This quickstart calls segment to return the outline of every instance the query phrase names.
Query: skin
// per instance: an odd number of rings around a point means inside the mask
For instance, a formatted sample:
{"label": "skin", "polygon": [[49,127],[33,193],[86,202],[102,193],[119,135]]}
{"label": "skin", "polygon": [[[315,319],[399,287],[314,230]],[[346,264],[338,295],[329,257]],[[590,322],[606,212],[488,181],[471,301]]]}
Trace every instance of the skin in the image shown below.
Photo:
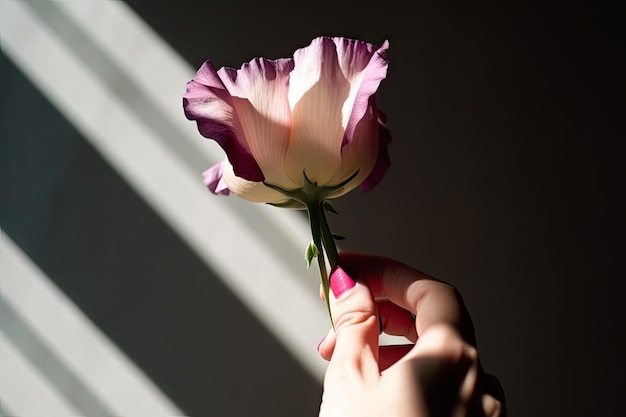
{"label": "skin", "polygon": [[[354,417],[505,416],[504,397],[498,380],[485,373],[480,366],[471,320],[458,292],[451,286],[395,261],[385,258],[355,254],[341,254],[341,266],[331,274],[331,288],[330,301],[335,327],[319,345],[319,354],[330,362],[325,377],[320,417]],[[412,343],[402,346],[378,346],[381,323],[384,333],[406,337]]]}

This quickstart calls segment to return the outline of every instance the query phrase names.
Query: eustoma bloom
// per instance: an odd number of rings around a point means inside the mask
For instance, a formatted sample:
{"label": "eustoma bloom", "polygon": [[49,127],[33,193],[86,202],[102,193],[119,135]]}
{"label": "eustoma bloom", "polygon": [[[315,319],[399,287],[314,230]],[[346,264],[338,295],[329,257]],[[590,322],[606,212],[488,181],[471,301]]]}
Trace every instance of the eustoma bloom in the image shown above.
{"label": "eustoma bloom", "polygon": [[375,94],[381,81],[386,77],[388,63],[385,57],[388,42],[379,47],[364,42],[342,38],[319,37],[305,48],[296,50],[292,58],[272,60],[257,57],[239,69],[225,68],[216,71],[209,61],[205,62],[187,87],[183,102],[186,118],[196,121],[201,135],[216,141],[225,151],[227,159],[203,173],[205,184],[216,194],[233,193],[247,200],[280,206],[306,208],[311,222],[313,241],[307,251],[307,262],[317,256],[324,292],[329,292],[325,261],[326,256],[332,268],[338,265],[339,257],[325,217],[325,210],[331,208],[326,201],[343,195],[360,185],[363,190],[371,189],[381,180],[390,164],[387,149],[391,137],[375,101]]}

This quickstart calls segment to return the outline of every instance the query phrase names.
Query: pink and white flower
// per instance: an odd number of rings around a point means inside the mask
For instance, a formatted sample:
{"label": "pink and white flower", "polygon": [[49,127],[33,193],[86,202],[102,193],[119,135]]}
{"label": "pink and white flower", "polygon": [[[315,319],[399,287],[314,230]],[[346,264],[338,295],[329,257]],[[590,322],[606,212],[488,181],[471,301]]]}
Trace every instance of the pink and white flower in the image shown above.
{"label": "pink and white flower", "polygon": [[282,204],[290,199],[277,189],[290,191],[302,188],[306,178],[319,187],[332,187],[344,182],[357,173],[351,180],[324,198],[331,199],[345,194],[360,185],[365,190],[372,188],[381,180],[390,164],[387,149],[391,137],[375,101],[375,94],[381,81],[386,77],[388,63],[385,57],[388,42],[379,47],[360,41],[341,38],[320,37],[304,48],[296,50],[292,58],[272,60],[257,57],[239,69],[225,68],[216,71],[208,60],[188,84],[184,100],[184,110],[188,119],[195,120],[202,135],[216,141],[226,152],[226,160],[204,172],[204,181],[211,191],[220,194],[231,192],[250,201]]}

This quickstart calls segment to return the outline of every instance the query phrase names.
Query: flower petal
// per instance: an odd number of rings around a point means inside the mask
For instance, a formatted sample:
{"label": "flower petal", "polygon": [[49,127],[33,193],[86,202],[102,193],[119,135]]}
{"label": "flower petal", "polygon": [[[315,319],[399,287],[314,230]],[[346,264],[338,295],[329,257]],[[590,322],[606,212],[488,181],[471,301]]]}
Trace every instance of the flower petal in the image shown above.
{"label": "flower petal", "polygon": [[375,165],[379,150],[378,112],[372,96],[371,104],[368,108],[366,114],[362,117],[357,126],[353,136],[353,140],[342,147],[342,164],[332,180],[333,185],[341,182],[352,175],[358,170],[358,175],[341,189],[334,193],[328,198],[337,198],[347,193],[355,188],[369,177]]}
{"label": "flower petal", "polygon": [[282,194],[265,186],[262,182],[257,182],[249,181],[238,176],[234,173],[232,165],[231,166],[226,160],[223,166],[223,174],[222,178],[232,193],[240,197],[249,201],[276,204],[286,203],[289,199]]}
{"label": "flower petal", "polygon": [[334,38],[338,51],[339,61],[346,75],[352,80],[350,96],[346,102],[344,109],[351,106],[343,140],[341,169],[332,181],[339,182],[356,171],[355,167],[359,167],[359,175],[338,193],[333,198],[343,195],[360,183],[363,191],[371,189],[381,181],[390,163],[387,148],[391,139],[391,135],[384,122],[385,116],[378,111],[374,97],[379,84],[386,76],[388,63],[385,57],[385,52],[389,46],[386,40],[380,48],[375,49],[372,44],[338,38]]}
{"label": "flower petal", "polygon": [[[360,132],[365,136],[355,148],[355,156],[363,152],[369,155],[362,155],[366,160],[371,158],[370,152],[379,152],[361,148],[371,148],[373,144],[371,133],[362,127],[371,123],[360,124],[368,110],[370,99],[375,93],[381,81],[385,78],[388,64],[384,56],[388,42],[377,48],[373,45],[360,41],[341,38],[317,38],[308,47],[298,50],[294,55],[295,67],[290,80],[289,102],[292,107],[292,117],[294,128],[287,157],[286,167],[291,176],[300,175],[303,166],[311,180],[321,185],[340,182],[359,169],[363,170],[352,184],[366,177],[373,163],[358,164],[359,158],[352,158],[353,163],[346,163],[345,154],[351,154],[337,145],[348,145],[354,140],[357,127],[361,124]],[[370,117],[377,118],[376,114],[371,112]]]}
{"label": "flower petal", "polygon": [[269,60],[262,58],[255,58],[249,63],[243,65],[241,69],[222,68],[218,74],[232,97],[232,103],[238,118],[242,136],[267,181],[285,188],[293,188],[297,186],[287,175],[285,171],[284,162],[288,147],[291,128],[291,113],[288,101],[288,94],[289,74],[293,68],[293,60],[289,59]]}
{"label": "flower petal", "polygon": [[233,99],[218,76],[211,63],[207,60],[198,71],[195,78],[187,84],[187,90],[183,100],[185,114],[188,119],[197,121],[198,129],[203,136],[215,140],[224,150],[239,176],[254,181],[262,181],[264,177],[262,171],[251,153],[243,135],[233,105]]}
{"label": "flower petal", "polygon": [[209,188],[209,190],[215,194],[222,195],[229,195],[230,191],[227,185],[223,179],[223,171],[225,162],[224,161],[215,165],[207,170],[203,174],[203,181],[205,185]]}
{"label": "flower petal", "polygon": [[386,124],[386,117],[380,110],[378,113],[379,117],[378,122],[378,155],[374,167],[366,179],[361,183],[360,187],[362,191],[368,191],[375,187],[383,178],[387,170],[389,169],[391,162],[388,152],[388,147],[391,142],[391,133]]}
{"label": "flower petal", "polygon": [[324,37],[313,40],[310,46],[297,50],[294,54],[295,67],[291,74],[289,89],[289,103],[291,107],[293,128],[285,165],[290,176],[303,182],[302,172],[305,170],[309,180],[325,186],[341,164],[340,150],[344,131],[341,114],[343,105],[349,94],[350,84],[343,74],[338,62],[336,50],[332,39]]}
{"label": "flower petal", "polygon": [[[346,128],[344,140],[344,143],[349,143],[353,138],[354,132],[359,122],[366,112],[370,104],[370,97],[374,95],[378,88],[382,80],[386,77],[388,65],[385,55],[386,50],[390,47],[388,41],[385,41],[381,47],[374,51],[372,45],[356,41],[336,40],[338,43],[338,53],[342,64],[342,68],[357,70],[360,72],[350,73],[351,85],[352,87],[350,99],[346,102],[346,109],[349,113],[349,117],[345,124]],[[363,67],[361,67],[366,59],[368,60]],[[349,66],[350,61],[355,63]]]}

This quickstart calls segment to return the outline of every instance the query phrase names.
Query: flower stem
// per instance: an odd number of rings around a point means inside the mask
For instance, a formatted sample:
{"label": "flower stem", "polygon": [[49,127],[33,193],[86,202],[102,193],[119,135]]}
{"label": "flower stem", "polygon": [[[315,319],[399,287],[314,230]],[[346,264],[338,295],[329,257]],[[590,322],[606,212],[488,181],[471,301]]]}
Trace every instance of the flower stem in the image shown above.
{"label": "flower stem", "polygon": [[333,323],[330,305],[329,290],[330,292],[329,274],[326,267],[326,259],[328,259],[331,269],[330,273],[339,265],[340,261],[336,245],[326,218],[324,205],[324,201],[314,201],[307,205],[313,241],[319,252],[317,256],[318,264],[320,272],[320,279],[331,323]]}
{"label": "flower stem", "polygon": [[325,214],[325,198],[345,186],[350,181],[355,178],[359,171],[357,170],[354,174],[340,183],[333,186],[318,187],[317,183],[311,181],[303,170],[303,184],[302,188],[289,191],[270,183],[264,182],[267,187],[283,194],[290,199],[285,203],[281,203],[282,206],[305,206],[308,212],[313,241],[316,250],[311,252],[307,248],[307,266],[312,259],[312,253],[316,253],[320,274],[320,279],[330,319],[333,325],[329,294],[330,289],[329,276],[326,265],[327,258],[331,269],[330,274],[340,263],[338,251]]}
{"label": "flower stem", "polygon": [[320,205],[320,217],[321,231],[322,239],[327,257],[328,257],[331,268],[331,272],[340,264],[340,260],[334,237],[333,236],[327,221],[323,201]]}

